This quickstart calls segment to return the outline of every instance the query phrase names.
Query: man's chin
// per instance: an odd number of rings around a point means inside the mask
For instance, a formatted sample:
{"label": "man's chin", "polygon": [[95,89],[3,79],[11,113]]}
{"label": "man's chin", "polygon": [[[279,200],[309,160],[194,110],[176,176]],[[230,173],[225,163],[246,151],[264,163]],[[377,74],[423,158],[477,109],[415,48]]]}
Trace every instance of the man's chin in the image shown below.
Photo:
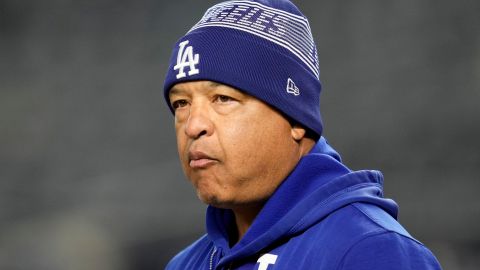
{"label": "man's chin", "polygon": [[208,205],[218,208],[226,209],[230,209],[234,207],[235,203],[233,201],[220,198],[220,197],[214,194],[204,194],[198,193],[197,195],[202,202]]}

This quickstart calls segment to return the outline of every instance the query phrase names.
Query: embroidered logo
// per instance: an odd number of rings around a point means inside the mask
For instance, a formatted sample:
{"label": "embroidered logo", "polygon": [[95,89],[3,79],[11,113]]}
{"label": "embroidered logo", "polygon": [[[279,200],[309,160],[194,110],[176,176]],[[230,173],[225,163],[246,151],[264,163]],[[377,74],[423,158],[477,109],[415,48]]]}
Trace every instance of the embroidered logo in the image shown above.
{"label": "embroidered logo", "polygon": [[179,50],[177,56],[177,62],[175,66],[174,65],[174,70],[180,70],[176,76],[177,79],[179,79],[187,76],[184,70],[186,66],[189,67],[188,76],[192,75],[199,74],[199,69],[195,67],[199,62],[199,54],[193,54],[193,46],[186,46],[189,42],[187,39],[179,44]]}
{"label": "embroidered logo", "polygon": [[260,264],[259,265],[258,270],[267,270],[269,265],[271,265],[275,264],[276,261],[278,256],[277,255],[269,254],[268,253],[263,255],[256,261]]}
{"label": "embroidered logo", "polygon": [[292,94],[296,96],[300,95],[300,91],[298,87],[296,85],[291,78],[288,78],[287,82],[287,86],[286,89],[287,93],[288,93]]}

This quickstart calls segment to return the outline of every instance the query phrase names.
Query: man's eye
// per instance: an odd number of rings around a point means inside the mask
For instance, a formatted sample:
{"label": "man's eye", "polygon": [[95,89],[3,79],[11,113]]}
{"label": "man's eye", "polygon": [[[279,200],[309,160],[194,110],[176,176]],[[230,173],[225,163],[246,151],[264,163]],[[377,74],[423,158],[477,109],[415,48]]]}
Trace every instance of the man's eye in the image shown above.
{"label": "man's eye", "polygon": [[234,99],[228,96],[223,95],[219,95],[217,96],[215,101],[221,102],[223,103],[233,101]]}
{"label": "man's eye", "polygon": [[175,109],[177,109],[181,107],[184,107],[189,104],[188,103],[186,100],[177,100],[172,103],[172,107]]}

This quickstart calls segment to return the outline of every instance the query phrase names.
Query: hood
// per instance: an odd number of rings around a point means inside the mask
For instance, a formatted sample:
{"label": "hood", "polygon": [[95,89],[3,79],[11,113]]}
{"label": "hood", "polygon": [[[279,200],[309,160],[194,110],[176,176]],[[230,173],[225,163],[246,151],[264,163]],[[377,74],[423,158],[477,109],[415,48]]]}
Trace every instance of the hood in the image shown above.
{"label": "hood", "polygon": [[395,218],[397,217],[398,207],[393,200],[383,198],[383,176],[379,171],[367,170],[353,172],[341,163],[340,155],[329,145],[322,136],[312,150],[300,160],[296,167],[277,189],[264,206],[257,216],[249,229],[241,240],[237,244],[230,248],[228,238],[228,228],[234,224],[234,217],[232,211],[227,209],[221,209],[209,206],[207,210],[207,228],[208,236],[223,253],[222,263],[229,261],[241,259],[255,254],[277,241],[300,233],[317,223],[332,212],[346,205],[356,202],[365,202],[378,205]]}

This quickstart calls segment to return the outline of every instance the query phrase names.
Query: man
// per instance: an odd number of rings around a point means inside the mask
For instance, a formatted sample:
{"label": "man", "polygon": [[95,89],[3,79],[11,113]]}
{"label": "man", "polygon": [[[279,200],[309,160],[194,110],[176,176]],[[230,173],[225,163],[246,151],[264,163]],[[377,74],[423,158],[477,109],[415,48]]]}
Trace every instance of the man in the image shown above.
{"label": "man", "polygon": [[261,270],[324,269],[440,269],[440,265],[430,251],[413,237],[396,221],[397,205],[393,201],[382,197],[382,174],[377,171],[352,171],[342,164],[340,157],[327,143],[323,136],[319,106],[320,82],[316,50],[307,19],[289,0],[259,0],[255,1],[231,1],[218,4],[209,9],[204,16],[175,46],[164,87],[164,95],[174,115],[178,149],[183,170],[195,188],[199,198],[209,206],[207,212],[207,234],[180,253],[167,265],[166,269],[257,269]]}

